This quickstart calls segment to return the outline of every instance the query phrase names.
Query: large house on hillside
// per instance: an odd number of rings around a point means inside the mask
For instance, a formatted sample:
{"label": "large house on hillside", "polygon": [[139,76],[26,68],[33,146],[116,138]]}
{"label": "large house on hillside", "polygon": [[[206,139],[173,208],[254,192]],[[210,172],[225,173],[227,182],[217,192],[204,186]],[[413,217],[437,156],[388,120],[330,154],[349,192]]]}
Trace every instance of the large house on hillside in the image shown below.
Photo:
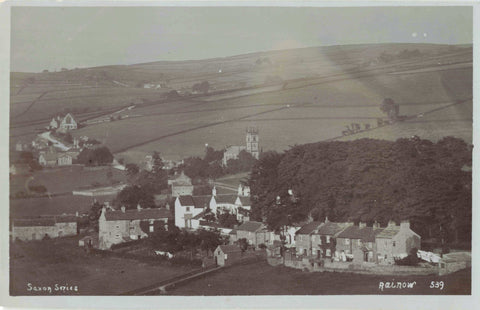
{"label": "large house on hillside", "polygon": [[65,114],[67,115],[62,116],[58,115],[51,120],[49,124],[48,129],[55,130],[59,131],[57,132],[65,133],[69,131],[77,129],[78,127],[77,123],[74,118],[70,113]]}
{"label": "large house on hillside", "polygon": [[142,209],[141,206],[137,206],[137,209],[127,210],[122,206],[120,210],[116,210],[106,205],[102,210],[99,220],[99,236],[98,240],[100,249],[109,249],[112,245],[147,237],[149,233],[156,231],[162,227],[168,230],[168,221],[172,216],[170,210],[163,208]]}
{"label": "large house on hillside", "polygon": [[183,172],[172,180],[168,180],[168,185],[172,186],[171,187],[172,196],[175,197],[193,195],[193,191],[194,187],[192,184],[191,179],[187,176]]}

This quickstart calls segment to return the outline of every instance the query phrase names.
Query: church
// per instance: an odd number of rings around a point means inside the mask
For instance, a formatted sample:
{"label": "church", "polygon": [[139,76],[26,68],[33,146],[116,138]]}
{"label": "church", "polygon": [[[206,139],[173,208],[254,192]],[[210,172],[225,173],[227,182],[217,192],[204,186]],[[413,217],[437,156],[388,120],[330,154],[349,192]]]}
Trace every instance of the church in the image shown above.
{"label": "church", "polygon": [[225,150],[224,155],[222,161],[223,166],[227,166],[228,160],[233,159],[237,159],[241,151],[246,151],[251,154],[254,158],[259,159],[259,153],[260,155],[259,146],[259,135],[258,128],[254,127],[248,127],[246,130],[246,146],[228,146]]}

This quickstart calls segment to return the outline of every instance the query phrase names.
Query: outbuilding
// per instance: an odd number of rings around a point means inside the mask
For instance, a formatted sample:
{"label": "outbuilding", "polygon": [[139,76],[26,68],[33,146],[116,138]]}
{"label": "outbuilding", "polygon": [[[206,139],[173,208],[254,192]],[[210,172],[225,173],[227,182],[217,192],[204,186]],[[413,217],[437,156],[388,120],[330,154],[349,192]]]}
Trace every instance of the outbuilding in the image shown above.
{"label": "outbuilding", "polygon": [[214,252],[215,261],[218,266],[225,266],[230,265],[237,261],[241,259],[242,253],[241,249],[239,246],[235,245],[219,245]]}

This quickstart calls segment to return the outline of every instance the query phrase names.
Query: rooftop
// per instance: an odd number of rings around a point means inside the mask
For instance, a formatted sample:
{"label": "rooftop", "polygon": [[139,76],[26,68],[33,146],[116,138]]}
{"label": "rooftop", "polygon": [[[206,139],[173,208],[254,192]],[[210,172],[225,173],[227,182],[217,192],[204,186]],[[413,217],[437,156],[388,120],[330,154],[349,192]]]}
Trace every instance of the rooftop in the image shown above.
{"label": "rooftop", "polygon": [[153,208],[149,209],[142,209],[138,210],[138,209],[125,210],[125,213],[121,210],[106,210],[105,215],[107,221],[123,220],[136,220],[159,219],[163,219],[172,217],[171,211],[164,208]]}
{"label": "rooftop", "polygon": [[323,223],[323,222],[318,221],[314,221],[302,226],[296,233],[297,235],[300,234],[304,235],[305,234],[307,235],[312,233],[318,229]]}
{"label": "rooftop", "polygon": [[238,226],[236,230],[239,231],[243,231],[256,232],[261,229],[263,228],[263,224],[260,222],[251,221],[247,221],[245,222],[239,226]]}
{"label": "rooftop", "polygon": [[239,246],[235,245],[220,245],[218,246],[224,254],[236,252],[241,252],[241,248]]}
{"label": "rooftop", "polygon": [[186,196],[179,196],[178,198],[182,206],[193,206],[196,208],[207,208],[209,205],[211,199],[211,195],[195,196],[188,195]]}
{"label": "rooftop", "polygon": [[379,228],[377,229],[373,229],[373,227],[363,227],[361,228],[357,226],[350,226],[338,234],[338,238],[360,239],[363,241],[370,242],[375,242],[375,236],[380,233],[381,233],[383,229]]}
{"label": "rooftop", "polygon": [[324,235],[329,235],[333,236],[338,233],[342,231],[346,226],[347,228],[349,224],[345,223],[327,222],[320,226],[318,230],[315,234]]}

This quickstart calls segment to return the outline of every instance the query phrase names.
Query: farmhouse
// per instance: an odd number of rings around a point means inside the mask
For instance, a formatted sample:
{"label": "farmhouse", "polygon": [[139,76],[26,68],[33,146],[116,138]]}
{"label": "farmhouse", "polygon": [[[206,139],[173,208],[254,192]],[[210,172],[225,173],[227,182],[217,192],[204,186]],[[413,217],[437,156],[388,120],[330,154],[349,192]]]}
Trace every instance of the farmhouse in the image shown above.
{"label": "farmhouse", "polygon": [[36,240],[40,240],[46,237],[53,238],[65,236],[77,235],[77,216],[66,216],[43,217],[24,219],[14,219],[12,225],[12,238],[14,241],[18,239],[23,241]]}
{"label": "farmhouse", "polygon": [[217,265],[221,266],[225,266],[233,264],[236,261],[240,260],[242,255],[242,252],[239,246],[235,245],[219,245],[214,252],[215,261]]}
{"label": "farmhouse", "polygon": [[164,208],[143,209],[139,206],[133,210],[126,210],[124,206],[119,210],[115,210],[107,206],[102,208],[102,212],[99,219],[99,249],[109,249],[112,245],[133,240],[137,240],[148,236],[148,234],[153,232],[161,227],[168,229],[167,223],[172,216],[170,211]]}

